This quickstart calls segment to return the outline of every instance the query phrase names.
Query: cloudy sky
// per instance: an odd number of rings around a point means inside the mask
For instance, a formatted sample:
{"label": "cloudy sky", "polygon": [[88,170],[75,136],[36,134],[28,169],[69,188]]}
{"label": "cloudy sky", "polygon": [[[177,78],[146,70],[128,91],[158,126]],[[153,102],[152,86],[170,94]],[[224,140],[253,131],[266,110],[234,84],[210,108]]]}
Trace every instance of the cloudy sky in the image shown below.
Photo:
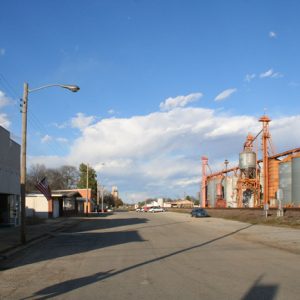
{"label": "cloudy sky", "polygon": [[20,142],[21,124],[21,115],[19,111],[19,100],[22,96],[23,82],[28,82],[30,89],[53,83],[70,83],[79,85],[81,89],[77,94],[58,88],[51,88],[29,93],[28,132],[28,164],[43,163],[49,167],[70,164],[77,167],[81,162],[88,163],[97,170],[100,181],[109,189],[114,185],[118,186],[123,200],[136,202],[148,197],[181,197],[186,194],[196,196],[201,178],[201,156],[208,156],[211,169],[216,171],[222,168],[225,159],[230,160],[230,166],[235,166],[247,132],[255,134],[260,130],[259,117],[265,113],[272,119],[271,126],[272,139],[275,151],[280,152],[299,146],[300,134],[300,74],[300,22],[299,18],[300,2],[295,0],[281,1],[220,1],[157,1],[136,0],[104,1],[59,0],[47,1],[12,1],[1,1],[0,38],[0,125],[10,130],[13,138]]}

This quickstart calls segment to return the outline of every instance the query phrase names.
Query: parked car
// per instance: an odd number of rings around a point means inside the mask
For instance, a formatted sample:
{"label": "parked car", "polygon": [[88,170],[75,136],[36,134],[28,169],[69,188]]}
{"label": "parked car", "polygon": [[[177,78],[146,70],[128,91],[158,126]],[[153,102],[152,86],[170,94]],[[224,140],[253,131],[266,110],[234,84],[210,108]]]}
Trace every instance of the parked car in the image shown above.
{"label": "parked car", "polygon": [[165,210],[161,207],[153,207],[149,209],[149,212],[155,213],[156,212],[164,212]]}
{"label": "parked car", "polygon": [[209,216],[206,210],[202,208],[194,208],[191,212],[191,217],[209,217]]}

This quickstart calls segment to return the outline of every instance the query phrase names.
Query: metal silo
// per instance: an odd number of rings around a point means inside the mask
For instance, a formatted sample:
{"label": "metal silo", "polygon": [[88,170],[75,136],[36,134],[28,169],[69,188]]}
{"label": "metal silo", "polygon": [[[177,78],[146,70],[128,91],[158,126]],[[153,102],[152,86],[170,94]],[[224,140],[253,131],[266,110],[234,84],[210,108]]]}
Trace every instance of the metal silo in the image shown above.
{"label": "metal silo", "polygon": [[234,175],[235,176],[229,176],[225,177],[223,181],[224,189],[224,197],[226,201],[226,207],[230,207],[232,208],[237,207],[237,190],[236,192],[238,177]]}
{"label": "metal silo", "polygon": [[256,157],[256,153],[252,151],[246,150],[239,154],[239,167],[241,171],[245,176],[247,178],[255,178],[256,176],[256,161],[257,161]]}
{"label": "metal silo", "polygon": [[283,193],[283,207],[292,203],[292,163],[290,158],[288,158],[279,163],[279,188],[282,189]]}
{"label": "metal silo", "polygon": [[292,165],[291,169],[292,177],[292,204],[297,207],[299,207],[300,205],[300,157],[294,157],[292,160]]}
{"label": "metal silo", "polygon": [[269,168],[269,183],[268,188],[269,186],[269,192],[270,206],[276,206],[276,193],[279,187],[279,165],[280,161],[277,159],[270,159],[269,162],[268,166]]}
{"label": "metal silo", "polygon": [[216,188],[217,180],[214,178],[210,179],[209,178],[207,185],[207,195],[208,205],[209,207],[213,207],[215,206],[216,192]]}

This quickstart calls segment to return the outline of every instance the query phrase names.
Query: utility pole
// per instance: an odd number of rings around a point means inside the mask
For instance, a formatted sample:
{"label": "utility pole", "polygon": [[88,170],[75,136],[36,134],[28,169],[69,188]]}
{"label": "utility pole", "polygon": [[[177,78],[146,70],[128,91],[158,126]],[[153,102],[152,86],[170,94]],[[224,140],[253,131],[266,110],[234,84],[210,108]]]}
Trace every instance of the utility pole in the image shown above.
{"label": "utility pole", "polygon": [[27,123],[28,91],[28,83],[24,83],[23,97],[22,110],[22,134],[21,157],[21,170],[20,174],[21,196],[21,210],[20,235],[20,239],[22,244],[26,244],[26,224],[25,220],[26,214],[26,163],[26,157],[27,135]]}
{"label": "utility pole", "polygon": [[87,167],[86,182],[86,216],[88,216],[88,197],[89,187],[88,189],[89,183],[89,165],[87,162]]}
{"label": "utility pole", "polygon": [[100,198],[100,186],[101,185],[97,184],[97,211],[98,213],[99,206],[100,200],[99,202]]}
{"label": "utility pole", "polygon": [[24,83],[22,105],[21,103],[22,108],[21,113],[22,111],[22,133],[21,140],[22,138],[21,147],[21,162],[20,179],[21,205],[20,219],[21,217],[20,224],[20,240],[22,244],[26,244],[26,184],[26,156],[27,150],[26,152],[27,144],[27,121],[28,99],[28,94],[32,92],[39,91],[39,90],[51,87],[61,87],[69,90],[73,92],[77,92],[81,89],[76,85],[54,84],[50,84],[46,85],[33,89],[29,89],[28,83]]}
{"label": "utility pole", "polygon": [[103,214],[104,210],[104,186],[101,186],[101,211]]}

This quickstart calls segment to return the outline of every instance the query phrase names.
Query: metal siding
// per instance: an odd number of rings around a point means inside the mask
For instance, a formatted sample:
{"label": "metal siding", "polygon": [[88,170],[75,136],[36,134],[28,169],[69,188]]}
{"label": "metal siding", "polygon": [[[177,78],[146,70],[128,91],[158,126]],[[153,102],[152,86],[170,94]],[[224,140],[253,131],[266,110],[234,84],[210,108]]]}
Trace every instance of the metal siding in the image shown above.
{"label": "metal siding", "polygon": [[229,176],[225,178],[223,182],[224,186],[224,197],[226,201],[226,206],[229,207],[237,207],[237,201],[236,197],[237,193],[236,190],[237,180],[238,180],[237,176]]}
{"label": "metal siding", "polygon": [[291,166],[292,172],[292,204],[297,207],[300,206],[300,157],[297,157],[292,159],[292,168]]}
{"label": "metal siding", "polygon": [[251,151],[243,151],[245,152],[241,152],[239,156],[239,166],[241,170],[245,169],[254,168],[255,170],[256,166],[256,153]]}
{"label": "metal siding", "polygon": [[216,188],[217,180],[216,179],[212,179],[208,181],[207,192],[207,198],[209,206],[210,207],[214,207],[215,205],[216,192]]}
{"label": "metal siding", "polygon": [[291,188],[292,182],[292,178],[291,161],[286,161],[288,162],[281,162],[279,165],[279,188],[282,189],[283,193],[283,205],[291,204],[292,202],[292,192]]}
{"label": "metal siding", "polygon": [[271,200],[276,199],[276,193],[279,187],[279,160],[275,159],[271,159],[270,161],[269,159],[269,197]]}

